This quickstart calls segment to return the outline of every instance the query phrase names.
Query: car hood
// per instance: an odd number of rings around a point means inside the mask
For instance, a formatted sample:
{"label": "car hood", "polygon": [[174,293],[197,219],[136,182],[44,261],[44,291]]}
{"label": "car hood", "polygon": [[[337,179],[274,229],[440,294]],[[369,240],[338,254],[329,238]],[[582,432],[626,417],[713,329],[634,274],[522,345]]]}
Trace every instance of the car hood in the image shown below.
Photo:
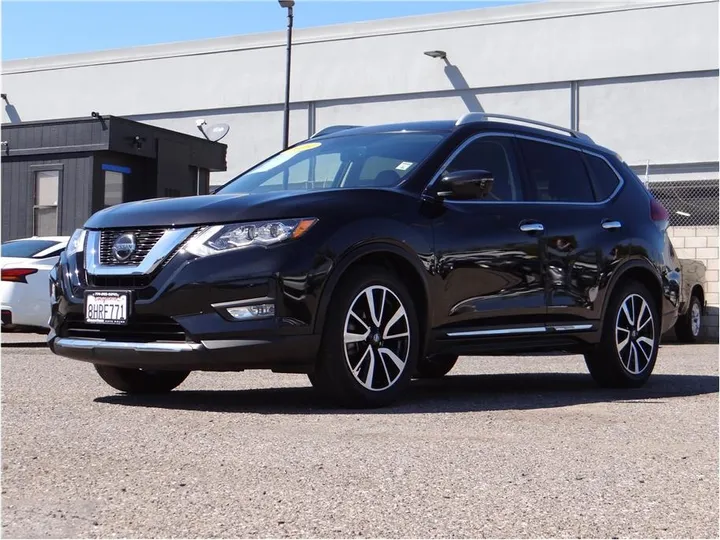
{"label": "car hood", "polygon": [[357,204],[352,192],[369,190],[337,189],[299,192],[286,191],[256,194],[223,194],[146,200],[116,205],[94,214],[85,224],[86,228],[177,227],[259,220],[304,217],[315,217],[314,213],[330,206],[336,208],[344,202],[352,201]]}

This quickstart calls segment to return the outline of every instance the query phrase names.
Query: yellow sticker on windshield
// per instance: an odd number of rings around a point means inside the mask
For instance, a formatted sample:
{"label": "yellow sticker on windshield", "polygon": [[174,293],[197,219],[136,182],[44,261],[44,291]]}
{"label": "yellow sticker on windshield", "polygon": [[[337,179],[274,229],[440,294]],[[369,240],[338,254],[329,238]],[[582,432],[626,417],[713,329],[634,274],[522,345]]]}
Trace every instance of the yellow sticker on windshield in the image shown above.
{"label": "yellow sticker on windshield", "polygon": [[321,143],[317,142],[312,142],[298,145],[292,148],[290,148],[278,154],[264,163],[256,167],[252,171],[253,173],[264,172],[276,167],[284,163],[293,157],[307,150],[313,149],[321,146]]}
{"label": "yellow sticker on windshield", "polygon": [[295,146],[285,151],[281,155],[285,157],[291,157],[297,154],[306,150],[313,149],[322,145],[318,142],[313,143],[307,143]]}

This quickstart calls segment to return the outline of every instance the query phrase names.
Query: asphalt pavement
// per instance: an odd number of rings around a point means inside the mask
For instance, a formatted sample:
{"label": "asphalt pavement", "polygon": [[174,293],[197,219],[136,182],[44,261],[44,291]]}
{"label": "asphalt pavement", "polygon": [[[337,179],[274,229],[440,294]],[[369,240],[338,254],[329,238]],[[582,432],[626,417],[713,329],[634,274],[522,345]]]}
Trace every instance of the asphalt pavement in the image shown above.
{"label": "asphalt pavement", "polygon": [[580,356],[464,358],[446,379],[414,382],[403,402],[385,409],[359,412],[331,409],[316,398],[305,377],[259,371],[227,374],[193,373],[177,390],[165,396],[131,397],[116,393],[97,377],[91,365],[55,357],[43,347],[2,347],[2,536],[6,538],[77,537],[87,538],[330,537],[482,538],[569,537],[718,538],[718,345],[666,345],[661,348],[657,368],[647,386],[638,390],[602,390],[593,385]]}

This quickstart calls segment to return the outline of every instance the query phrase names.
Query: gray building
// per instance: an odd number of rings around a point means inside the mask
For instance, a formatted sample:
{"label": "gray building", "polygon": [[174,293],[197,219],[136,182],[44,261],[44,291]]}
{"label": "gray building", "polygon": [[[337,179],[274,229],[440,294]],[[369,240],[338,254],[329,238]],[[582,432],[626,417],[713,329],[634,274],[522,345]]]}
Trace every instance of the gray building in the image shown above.
{"label": "gray building", "polygon": [[[293,143],[328,125],[382,123],[420,119],[456,118],[468,111],[487,111],[529,117],[586,131],[599,143],[613,148],[646,179],[676,216],[672,233],[681,255],[705,261],[710,268],[709,301],[717,306],[718,88],[718,0],[604,1],[544,2],[298,30],[294,34],[291,99],[290,139]],[[211,173],[210,184],[221,184],[281,147],[285,54],[285,32],[270,33],[8,62],[3,63],[3,86],[7,96],[4,121],[10,122],[89,115],[90,109],[124,117],[198,136],[196,120],[229,124],[227,171]],[[445,60],[424,55],[429,50],[445,50]]]}

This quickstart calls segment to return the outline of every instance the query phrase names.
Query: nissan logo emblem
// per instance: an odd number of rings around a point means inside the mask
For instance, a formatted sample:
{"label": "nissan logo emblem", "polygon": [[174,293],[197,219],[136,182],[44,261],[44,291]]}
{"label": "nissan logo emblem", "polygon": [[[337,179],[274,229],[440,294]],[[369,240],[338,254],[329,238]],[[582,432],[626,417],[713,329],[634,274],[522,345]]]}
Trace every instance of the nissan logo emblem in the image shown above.
{"label": "nissan logo emblem", "polygon": [[133,234],[123,234],[114,241],[112,248],[112,253],[116,260],[123,262],[129,259],[136,250],[136,242]]}

